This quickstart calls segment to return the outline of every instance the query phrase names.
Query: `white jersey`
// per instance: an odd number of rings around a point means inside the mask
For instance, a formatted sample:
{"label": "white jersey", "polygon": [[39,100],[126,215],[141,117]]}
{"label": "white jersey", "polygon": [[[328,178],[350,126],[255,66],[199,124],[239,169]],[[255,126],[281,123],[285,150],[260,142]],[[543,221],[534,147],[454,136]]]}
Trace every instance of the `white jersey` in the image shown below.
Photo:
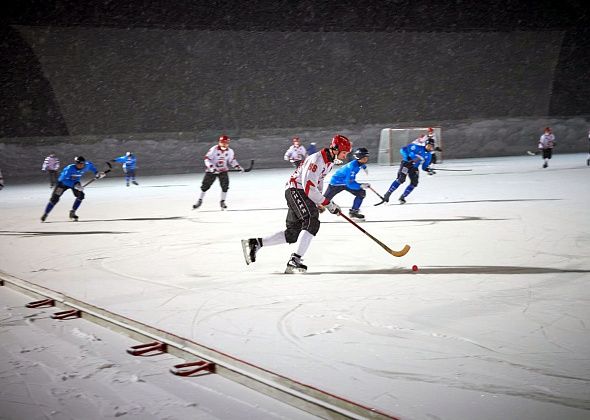
{"label": "white jersey", "polygon": [[540,149],[546,149],[553,148],[555,144],[555,136],[552,134],[544,134],[540,137],[538,147]]}
{"label": "white jersey", "polygon": [[44,161],[42,165],[42,170],[45,171],[47,170],[56,171],[58,170],[60,166],[60,162],[58,158],[54,156],[47,156]]}
{"label": "white jersey", "polygon": [[303,145],[297,146],[293,145],[289,147],[284,156],[284,160],[295,161],[300,161],[306,158],[307,154],[305,147]]}
{"label": "white jersey", "polygon": [[426,144],[427,136],[425,135],[421,135],[412,142],[414,144],[420,145],[421,146],[425,146]]}
{"label": "white jersey", "polygon": [[298,166],[290,178],[286,185],[286,189],[293,188],[302,189],[310,200],[319,205],[327,205],[330,200],[327,200],[322,193],[324,178],[331,172],[334,163],[330,159],[328,149],[323,149],[309,156],[308,156],[302,164]]}
{"label": "white jersey", "polygon": [[217,145],[212,147],[211,147],[205,156],[204,160],[206,167],[206,172],[216,173],[221,172],[227,172],[229,169],[229,165],[239,170],[240,166],[234,155],[234,151],[230,148],[223,150]]}

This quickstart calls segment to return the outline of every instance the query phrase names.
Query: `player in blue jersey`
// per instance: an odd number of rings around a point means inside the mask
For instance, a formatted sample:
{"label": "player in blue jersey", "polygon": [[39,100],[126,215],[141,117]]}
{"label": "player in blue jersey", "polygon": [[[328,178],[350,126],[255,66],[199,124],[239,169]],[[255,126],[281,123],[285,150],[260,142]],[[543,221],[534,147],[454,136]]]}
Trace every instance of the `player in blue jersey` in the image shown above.
{"label": "player in blue jersey", "polygon": [[112,162],[122,163],[122,168],[125,174],[126,186],[130,187],[130,181],[135,185],[139,185],[136,181],[135,173],[137,160],[134,154],[130,152],[126,152],[126,154],[118,157],[112,160]]}
{"label": "player in blue jersey", "polygon": [[409,176],[411,182],[399,198],[400,204],[405,204],[407,196],[417,187],[419,178],[419,171],[420,167],[431,175],[435,174],[434,170],[429,167],[430,166],[432,157],[431,153],[435,148],[434,140],[427,139],[425,145],[415,142],[411,143],[400,149],[402,158],[396,180],[390,186],[388,190],[384,195],[384,202],[388,202],[391,195],[399,186],[405,182],[407,176]]}
{"label": "player in blue jersey", "polygon": [[353,153],[354,160],[348,163],[336,171],[331,178],[329,185],[324,195],[329,200],[342,191],[347,191],[355,196],[352,207],[349,211],[350,216],[360,220],[364,220],[365,216],[360,213],[360,207],[366,195],[366,190],[371,185],[367,183],[358,183],[356,180],[357,173],[362,169],[366,171],[366,165],[369,159],[369,152],[365,147],[355,149]]}
{"label": "player in blue jersey", "polygon": [[106,173],[98,171],[92,162],[86,161],[84,157],[79,156],[74,159],[74,163],[65,167],[60,174],[56,186],[53,191],[44,213],[40,219],[43,223],[53,208],[59,201],[61,196],[66,190],[71,189],[76,198],[70,211],[69,216],[72,221],[77,221],[78,217],[75,213],[85,196],[83,190],[84,188],[81,184],[81,179],[84,174],[89,171],[93,172],[98,179],[103,178]]}

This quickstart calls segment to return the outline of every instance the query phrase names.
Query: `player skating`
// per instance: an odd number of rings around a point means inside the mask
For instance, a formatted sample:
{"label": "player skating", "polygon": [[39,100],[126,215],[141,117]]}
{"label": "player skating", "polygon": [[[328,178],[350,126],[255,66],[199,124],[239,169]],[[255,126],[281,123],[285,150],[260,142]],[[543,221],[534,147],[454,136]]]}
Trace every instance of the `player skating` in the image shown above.
{"label": "player skating", "polygon": [[542,157],[544,161],[542,168],[548,168],[548,162],[552,157],[552,151],[556,143],[555,141],[555,137],[550,127],[545,127],[544,134],[540,137],[538,145],[538,149],[542,152]]}
{"label": "player skating", "polygon": [[196,203],[192,206],[194,210],[201,206],[206,193],[212,185],[216,178],[218,178],[222,190],[220,200],[220,206],[222,210],[227,209],[226,200],[227,192],[229,188],[229,177],[228,173],[229,169],[228,164],[240,171],[244,172],[244,170],[235,158],[233,149],[228,146],[231,140],[226,134],[219,137],[218,144],[210,148],[204,159],[206,170],[201,187],[201,193]]}
{"label": "player skating", "polygon": [[307,155],[307,152],[305,148],[301,143],[299,137],[294,137],[292,140],[292,144],[287,150],[284,156],[284,160],[289,162],[295,167],[299,166],[303,162]]}
{"label": "player skating", "polygon": [[388,202],[391,195],[399,186],[403,184],[409,175],[410,183],[399,198],[400,204],[405,204],[407,196],[418,186],[419,178],[419,171],[420,167],[431,175],[435,173],[429,166],[431,162],[431,153],[435,147],[434,142],[427,139],[425,145],[421,145],[415,141],[407,145],[400,149],[402,160],[398,171],[397,178],[390,186],[388,190],[384,195],[384,201],[376,205],[381,204],[384,202]]}
{"label": "player skating", "polygon": [[307,266],[302,263],[303,257],[320,227],[319,214],[326,207],[331,214],[340,214],[340,207],[322,194],[324,179],[336,162],[341,162],[351,150],[351,143],[345,136],[335,135],[332,140],[329,147],[322,149],[316,153],[307,157],[302,164],[298,166],[286,184],[285,197],[288,207],[288,213],[286,219],[286,229],[262,238],[252,238],[241,241],[247,265],[255,262],[258,250],[262,247],[290,243],[296,243],[297,251],[291,255],[284,273],[290,274],[307,272]]}
{"label": "player skating", "polygon": [[1,169],[0,172],[0,189],[1,191],[4,187],[4,180]]}
{"label": "player skating", "polygon": [[360,213],[360,208],[366,195],[366,189],[370,187],[370,183],[358,183],[356,180],[357,175],[361,169],[366,170],[366,165],[369,159],[369,152],[365,147],[355,149],[353,153],[354,160],[341,167],[332,176],[327,189],[324,195],[326,199],[330,200],[336,195],[342,191],[347,191],[355,196],[352,207],[349,212],[350,217],[360,220],[364,220],[365,216]]}
{"label": "player skating", "polygon": [[74,159],[74,163],[67,166],[61,172],[56,185],[53,191],[44,213],[40,219],[43,223],[53,208],[58,202],[62,194],[69,189],[72,189],[72,192],[76,198],[70,211],[69,216],[72,221],[77,221],[78,217],[75,212],[80,206],[82,201],[85,197],[84,188],[81,184],[81,179],[84,174],[89,171],[93,172],[98,179],[103,178],[106,173],[98,171],[92,162],[86,161],[84,157],[79,156]]}
{"label": "player skating", "polygon": [[590,131],[589,129],[588,138],[588,155],[586,163],[587,163],[587,166],[590,166]]}
{"label": "player skating", "polygon": [[48,174],[50,184],[50,188],[54,188],[57,183],[58,173],[60,166],[60,162],[55,153],[51,152],[44,160],[42,167],[42,171],[46,171]]}
{"label": "player skating", "polygon": [[126,154],[118,157],[112,160],[112,162],[122,163],[122,168],[125,174],[126,187],[130,187],[130,182],[135,185],[139,185],[136,180],[136,175],[137,159],[135,155],[130,152],[126,152]]}

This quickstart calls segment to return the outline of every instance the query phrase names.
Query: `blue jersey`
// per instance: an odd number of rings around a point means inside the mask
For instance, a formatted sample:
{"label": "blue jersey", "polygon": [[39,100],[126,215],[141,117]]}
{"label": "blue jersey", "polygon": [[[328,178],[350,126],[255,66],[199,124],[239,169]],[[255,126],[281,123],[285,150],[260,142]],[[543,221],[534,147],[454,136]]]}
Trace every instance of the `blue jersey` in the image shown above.
{"label": "blue jersey", "polygon": [[329,184],[335,186],[344,185],[350,189],[355,190],[361,190],[361,185],[356,181],[356,177],[360,169],[366,169],[366,165],[360,164],[358,160],[353,160],[339,169],[333,174]]}
{"label": "blue jersey", "polygon": [[133,154],[129,155],[130,156],[125,155],[115,158],[114,161],[117,162],[122,163],[122,168],[131,170],[135,169],[136,165],[136,158]]}
{"label": "blue jersey", "polygon": [[413,162],[413,167],[418,168],[422,162],[422,169],[426,171],[431,162],[432,158],[432,154],[428,151],[427,151],[425,146],[414,143],[411,143],[400,149],[400,152],[403,160],[409,162]]}
{"label": "blue jersey", "polygon": [[73,188],[76,183],[80,183],[80,181],[84,173],[91,171],[97,175],[98,171],[92,162],[86,160],[85,165],[82,169],[78,169],[75,164],[71,164],[65,167],[62,171],[59,176],[58,181],[59,182],[71,188]]}

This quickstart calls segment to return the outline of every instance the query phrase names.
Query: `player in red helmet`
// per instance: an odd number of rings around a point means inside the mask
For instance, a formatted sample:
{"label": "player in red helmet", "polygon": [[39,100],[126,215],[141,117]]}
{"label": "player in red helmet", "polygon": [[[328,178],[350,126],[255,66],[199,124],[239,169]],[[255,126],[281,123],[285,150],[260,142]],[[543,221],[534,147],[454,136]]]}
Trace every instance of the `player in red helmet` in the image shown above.
{"label": "player in red helmet", "polygon": [[301,143],[299,137],[294,137],[292,140],[292,144],[285,153],[284,158],[285,161],[289,161],[295,167],[299,166],[307,156],[307,152],[305,148]]}
{"label": "player in red helmet", "polygon": [[552,157],[552,151],[556,143],[555,141],[555,137],[550,127],[546,127],[544,130],[544,134],[540,137],[538,145],[538,149],[542,152],[542,157],[544,161],[542,168],[548,168],[548,162]]}
{"label": "player in red helmet", "polygon": [[220,185],[222,190],[220,200],[220,206],[222,210],[228,208],[225,202],[229,185],[229,165],[243,172],[243,169],[235,158],[234,151],[229,147],[230,139],[227,135],[221,135],[218,140],[218,144],[210,148],[204,158],[206,170],[201,187],[201,192],[197,202],[193,205],[193,209],[199,208],[202,204],[205,194],[212,185],[216,178],[219,178]]}
{"label": "player in red helmet", "polygon": [[351,150],[352,145],[349,139],[341,135],[335,135],[329,146],[307,157],[302,164],[298,166],[286,184],[285,197],[288,207],[288,213],[286,219],[286,228],[269,236],[242,240],[244,255],[247,264],[255,262],[258,250],[263,246],[277,245],[287,243],[297,243],[297,249],[287,263],[285,273],[290,274],[307,272],[307,266],[302,263],[303,257],[314,237],[318,233],[320,226],[319,216],[320,210],[327,208],[331,214],[340,214],[340,207],[322,194],[324,178],[328,175],[336,161],[343,161]]}

